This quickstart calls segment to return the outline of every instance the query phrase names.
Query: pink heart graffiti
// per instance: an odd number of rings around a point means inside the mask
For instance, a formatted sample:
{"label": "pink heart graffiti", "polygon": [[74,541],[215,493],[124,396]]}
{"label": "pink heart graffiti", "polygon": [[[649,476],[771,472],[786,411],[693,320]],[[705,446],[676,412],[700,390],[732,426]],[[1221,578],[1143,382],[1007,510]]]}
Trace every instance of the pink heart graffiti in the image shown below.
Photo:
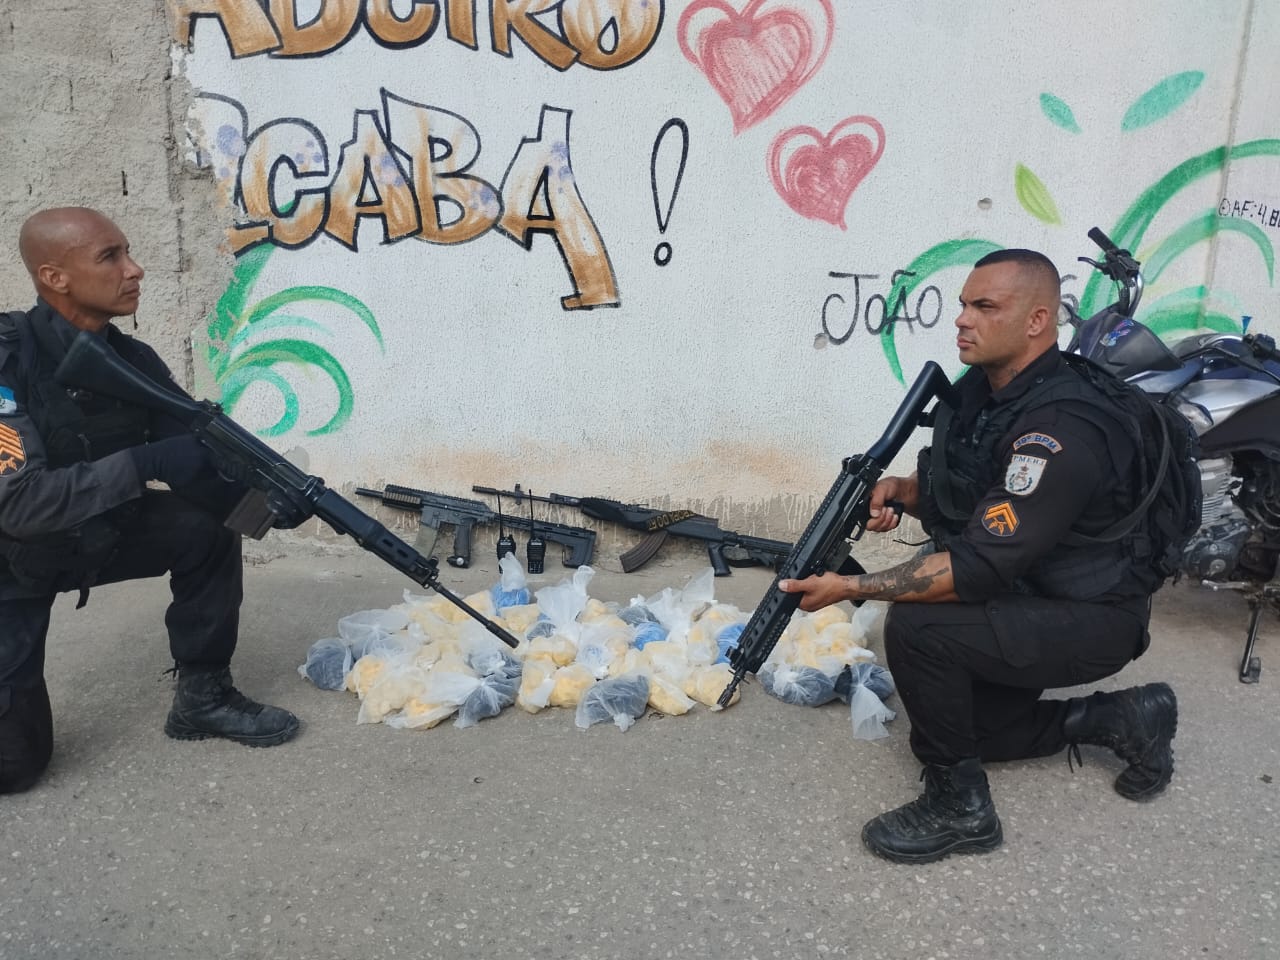
{"label": "pink heart graffiti", "polygon": [[[784,131],[773,140],[768,157],[769,172],[776,190],[788,206],[805,217],[832,223],[846,230],[844,211],[853,192],[879,160],[884,148],[885,134],[880,122],[869,116],[853,116],[841,121],[826,136],[811,126],[797,126]],[[782,154],[795,140],[811,140],[794,148],[782,166]],[[851,128],[869,128],[875,135],[874,141],[863,132],[848,132]]]}
{"label": "pink heart graffiti", "polygon": [[[804,9],[786,4],[785,0],[774,0],[771,10],[760,11],[767,0],[753,0],[740,13],[722,0],[695,0],[682,14],[678,27],[678,42],[685,57],[702,71],[732,113],[735,134],[759,122],[779,108],[818,70],[827,55],[834,31],[834,13],[830,0],[813,0],[825,15],[825,35],[815,44],[817,29]],[[691,40],[691,22],[697,14],[709,10],[720,14]]]}

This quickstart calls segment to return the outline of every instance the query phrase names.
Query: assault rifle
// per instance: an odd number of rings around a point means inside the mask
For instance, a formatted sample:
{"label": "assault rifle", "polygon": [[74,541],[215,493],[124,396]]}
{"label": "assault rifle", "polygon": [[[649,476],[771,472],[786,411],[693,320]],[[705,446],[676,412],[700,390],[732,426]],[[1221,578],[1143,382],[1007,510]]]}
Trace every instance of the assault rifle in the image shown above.
{"label": "assault rifle", "polygon": [[929,421],[924,409],[935,396],[948,406],[956,406],[953,388],[938,363],[927,362],[892,418],[884,433],[865,454],[845,458],[840,474],[750,618],[736,646],[727,652],[734,675],[717,701],[721,707],[729,706],[734,690],[747,673],[756,673],[765,663],[799,604],[802,594],[781,592],[777,584],[784,579],[801,579],[840,568],[850,550],[849,540],[860,537],[868,520],[872,490],[881,475],[915,429]]}
{"label": "assault rifle", "polygon": [[514,514],[498,514],[481,501],[449,496],[388,483],[383,491],[357,487],[355,494],[379,499],[384,505],[403,510],[419,512],[419,518],[423,531],[433,530],[429,543],[419,542],[418,546],[426,555],[432,555],[441,524],[454,525],[453,553],[446,558],[449,565],[466,568],[470,563],[472,532],[475,524],[501,522],[507,526],[535,531],[545,540],[562,544],[564,548],[562,561],[565,567],[578,567],[589,563],[592,557],[596,535],[594,531],[553,522],[532,519]]}
{"label": "assault rifle", "polygon": [[55,373],[55,380],[66,386],[85,390],[168,415],[184,425],[211,454],[223,474],[247,484],[251,490],[226,520],[227,526],[254,539],[263,537],[275,518],[269,503],[280,499],[306,516],[317,516],[340,534],[351,536],[359,545],[422,586],[433,589],[483,625],[492,634],[514,649],[519,640],[439,583],[437,561],[418,552],[337,493],[327,488],[322,478],[306,474],[223,413],[219,404],[208,400],[198,401],[156,383],[119,357],[103,338],[86,331],[79,333]]}
{"label": "assault rifle", "polygon": [[518,503],[522,498],[577,508],[588,517],[613,523],[649,534],[640,544],[620,556],[621,567],[628,573],[638,569],[651,559],[669,535],[681,536],[706,542],[710,562],[717,577],[730,576],[730,566],[768,565],[777,569],[793,550],[792,544],[723,530],[714,518],[702,516],[688,510],[662,511],[639,505],[598,497],[576,497],[553,493],[547,496],[533,495],[519,489],[508,491],[478,485],[471,488],[473,492],[515,499]]}

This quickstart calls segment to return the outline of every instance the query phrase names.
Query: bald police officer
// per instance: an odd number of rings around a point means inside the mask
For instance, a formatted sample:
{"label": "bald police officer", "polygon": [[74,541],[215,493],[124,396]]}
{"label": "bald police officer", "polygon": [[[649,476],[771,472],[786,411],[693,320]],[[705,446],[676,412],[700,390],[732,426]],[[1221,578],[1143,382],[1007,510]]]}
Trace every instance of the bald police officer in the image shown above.
{"label": "bald police officer", "polygon": [[870,530],[890,531],[900,519],[885,501],[896,500],[931,533],[934,551],[882,572],[846,577],[831,574],[780,583],[781,590],[804,593],[800,607],[811,611],[841,600],[893,600],[885,625],[886,656],[911,723],[911,748],[923,765],[924,794],[864,825],[862,840],[876,854],[900,862],[931,862],[954,852],[985,852],[999,847],[1003,835],[982,764],[1051,754],[1083,743],[1109,747],[1127,764],[1113,784],[1123,797],[1141,801],[1161,792],[1172,778],[1177,709],[1173,691],[1162,683],[1070,700],[1041,700],[1043,690],[1095,682],[1115,673],[1146,649],[1151,594],[1161,581],[1126,540],[1084,543],[1074,535],[1095,536],[1129,514],[1140,500],[1136,447],[1116,406],[1065,362],[1056,344],[1060,277],[1049,258],[1030,250],[1002,250],[979,260],[962,289],[956,345],[969,369],[958,383],[959,409],[941,408],[931,447],[922,450],[914,475],[882,478],[872,493]]}
{"label": "bald police officer", "polygon": [[[164,617],[178,684],[164,732],[176,739],[223,737],[258,747],[282,743],[296,734],[298,720],[287,711],[251,701],[233,686],[228,665],[236,644],[242,589],[241,541],[221,523],[247,490],[220,477],[202,446],[175,421],[140,408],[58,385],[53,375],[69,344],[81,330],[103,337],[123,359],[166,388],[182,392],[153,349],[117,329],[110,320],[137,311],[143,275],[121,230],[103,214],[84,208],[58,208],[36,213],[21,226],[18,250],[38,292],[35,306],[27,312],[0,314],[0,624],[0,793],[25,790],[36,782],[52,758],[52,715],[44,677],[45,643],[52,603],[59,592],[79,591],[82,607],[92,586],[169,573],[173,597]],[[162,481],[170,490],[148,489],[148,481]]]}

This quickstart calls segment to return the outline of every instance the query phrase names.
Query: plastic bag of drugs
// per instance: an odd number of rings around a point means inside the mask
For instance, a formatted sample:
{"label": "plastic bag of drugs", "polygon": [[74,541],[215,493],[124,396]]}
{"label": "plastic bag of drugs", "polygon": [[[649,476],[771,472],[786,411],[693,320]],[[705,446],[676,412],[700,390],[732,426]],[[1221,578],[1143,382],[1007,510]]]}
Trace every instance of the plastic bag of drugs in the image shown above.
{"label": "plastic bag of drugs", "polygon": [[471,727],[483,719],[495,716],[515,701],[521,677],[519,670],[513,674],[501,670],[479,677],[475,687],[462,703],[454,725],[459,728]]}
{"label": "plastic bag of drugs", "polygon": [[719,664],[729,664],[728,652],[732,649],[736,648],[745,629],[746,623],[734,623],[722,628],[715,638],[719,653],[714,663]]}
{"label": "plastic bag of drugs", "polygon": [[644,623],[650,622],[657,623],[657,619],[652,612],[644,606],[641,598],[635,598],[630,605],[619,610],[617,614],[623,621],[634,627],[638,627]]}
{"label": "plastic bag of drugs", "polygon": [[526,572],[513,552],[502,556],[499,561],[500,581],[491,590],[493,605],[500,615],[504,607],[524,606],[530,603],[531,596],[527,586]]}
{"label": "plastic bag of drugs", "polygon": [[401,661],[389,664],[362,696],[360,709],[357,718],[357,724],[378,723],[390,714],[400,711],[411,698],[423,699],[426,682],[427,672],[409,663]]}
{"label": "plastic bag of drugs", "polygon": [[326,638],[315,641],[308,650],[305,662],[298,667],[299,674],[308,679],[318,688],[326,690],[341,690],[345,688],[346,680],[354,663],[354,658],[348,644],[342,638]]}
{"label": "plastic bag of drugs", "polygon": [[884,724],[896,718],[896,712],[882,702],[894,692],[895,686],[889,671],[881,665],[868,662],[853,663],[837,680],[836,691],[838,696],[850,705],[853,734],[856,739],[873,740],[889,736]]}
{"label": "plastic bag of drugs", "polygon": [[537,591],[535,596],[542,613],[553,623],[556,631],[576,641],[581,626],[577,619],[588,603],[587,586],[595,573],[591,567],[584,565],[576,569],[572,578],[563,581],[555,586],[545,587]]}
{"label": "plastic bag of drugs", "polygon": [[585,730],[595,724],[612,720],[623,733],[646,711],[649,695],[649,678],[641,673],[633,673],[596,682],[582,696],[575,713],[575,725]]}
{"label": "plastic bag of drugs", "polygon": [[371,609],[353,613],[338,620],[338,633],[351,649],[353,659],[357,660],[368,652],[370,648],[380,641],[405,629],[410,624],[410,618],[404,610],[386,609]]}
{"label": "plastic bag of drugs", "polygon": [[666,640],[668,635],[666,628],[656,621],[644,621],[638,625],[632,638],[632,645],[638,649],[643,649],[645,645],[651,642]]}
{"label": "plastic bag of drugs", "polygon": [[835,678],[814,667],[766,663],[758,673],[758,678],[767,693],[787,703],[805,706],[820,706],[836,698]]}

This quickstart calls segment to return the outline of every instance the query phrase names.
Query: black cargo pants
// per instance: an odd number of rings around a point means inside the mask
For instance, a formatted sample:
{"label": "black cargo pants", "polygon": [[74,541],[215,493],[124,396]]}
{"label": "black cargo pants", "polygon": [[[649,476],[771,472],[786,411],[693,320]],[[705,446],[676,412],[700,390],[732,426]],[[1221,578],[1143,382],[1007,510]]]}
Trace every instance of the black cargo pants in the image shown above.
{"label": "black cargo pants", "polygon": [[[164,616],[172,655],[179,664],[225,666],[235,650],[242,590],[241,539],[210,514],[169,492],[146,491],[136,523],[123,533],[112,555],[95,581],[96,585],[170,574],[172,600]],[[18,585],[7,575],[0,578],[0,793],[20,791],[33,785],[51,760],[53,738],[51,710],[44,678],[45,640],[56,593],[80,589],[78,582],[53,582],[45,592]]]}
{"label": "black cargo pants", "polygon": [[1146,649],[1149,602],[1146,598],[1115,605],[1011,595],[980,603],[892,604],[885,623],[885,647],[889,667],[911,723],[910,743],[914,753],[923,763],[949,765],[965,758],[998,761],[1052,755],[1068,745],[1062,730],[1068,701],[1040,699],[1046,689],[1092,683],[1115,673]]}

